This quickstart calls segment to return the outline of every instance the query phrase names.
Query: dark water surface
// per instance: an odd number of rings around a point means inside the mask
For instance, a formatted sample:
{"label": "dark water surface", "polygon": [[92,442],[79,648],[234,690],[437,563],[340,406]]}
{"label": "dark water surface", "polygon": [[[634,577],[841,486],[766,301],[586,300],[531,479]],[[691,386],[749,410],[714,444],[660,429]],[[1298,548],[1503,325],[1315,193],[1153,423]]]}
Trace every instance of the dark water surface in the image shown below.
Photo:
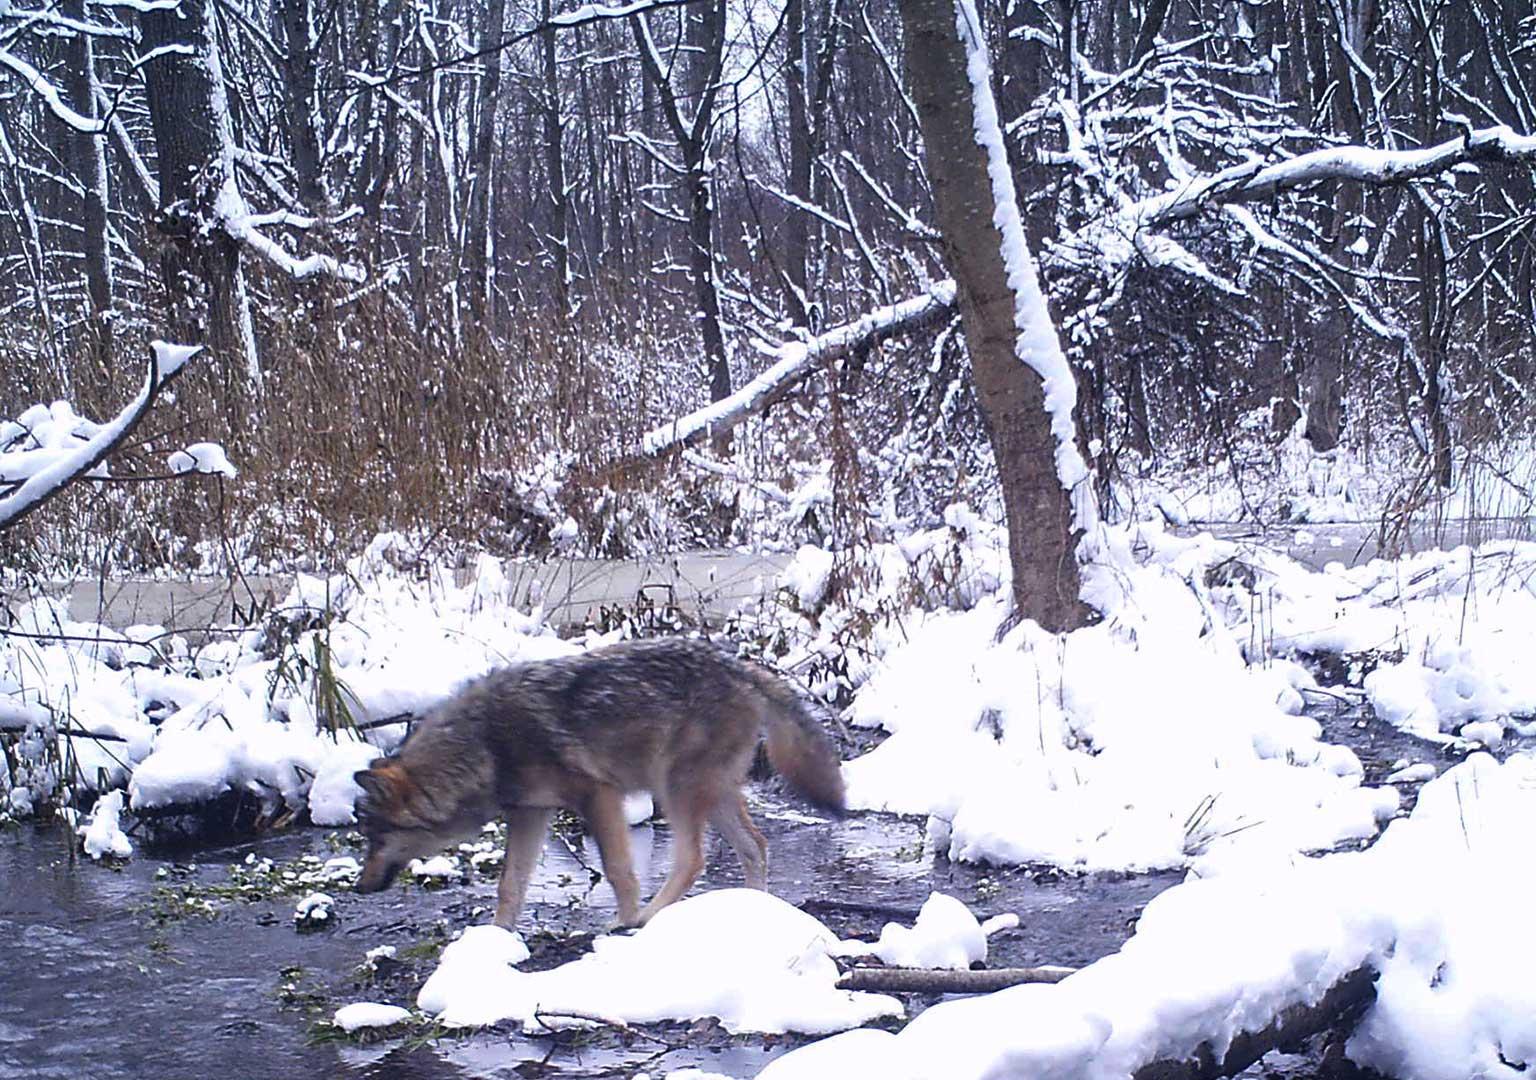
{"label": "dark water surface", "polygon": [[[528,1038],[508,1029],[428,1040],[396,1039],[369,1046],[315,1038],[319,1020],[350,1000],[377,1000],[410,1006],[440,943],[468,924],[487,921],[495,897],[492,877],[433,891],[407,884],[370,897],[328,887],[337,900],[335,926],[303,935],[292,927],[293,895],[250,901],[214,897],[214,915],[183,911],[176,899],[229,883],[229,867],[253,852],[283,864],[310,853],[324,859],[336,854],[338,835],[310,828],[239,845],[159,852],[143,847],[121,867],[100,866],[76,854],[59,828],[29,825],[0,831],[0,1078],[245,1078],[343,1076],[395,1078],[631,1075],[642,1067],[656,1076],[690,1065],[745,1077],[801,1040],[726,1035],[713,1025],[671,1025],[625,1046],[616,1038],[580,1041]],[[754,810],[771,843],[773,892],[810,910],[839,933],[875,936],[890,918],[909,923],[932,890],[950,892],[982,914],[1017,911],[1023,926],[993,938],[992,965],[1083,964],[1118,948],[1147,900],[1179,879],[1179,874],[1071,877],[959,865],[924,857],[918,823],[871,814],[833,823],[807,823],[792,807],[769,799]],[[567,959],[613,916],[613,896],[605,883],[595,887],[574,854],[551,841],[524,920],[537,965]],[[666,828],[646,826],[633,831],[639,870],[654,889],[670,861]],[[405,961],[377,979],[358,973],[368,948],[394,944]],[[733,856],[716,844],[701,888],[740,884]]]}

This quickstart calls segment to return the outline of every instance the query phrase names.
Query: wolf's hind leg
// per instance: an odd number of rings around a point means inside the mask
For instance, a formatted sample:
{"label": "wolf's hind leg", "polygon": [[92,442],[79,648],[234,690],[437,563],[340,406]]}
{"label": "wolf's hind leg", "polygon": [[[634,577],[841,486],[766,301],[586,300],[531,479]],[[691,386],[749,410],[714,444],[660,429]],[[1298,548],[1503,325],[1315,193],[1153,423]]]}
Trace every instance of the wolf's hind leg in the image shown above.
{"label": "wolf's hind leg", "polygon": [[710,818],[722,836],[726,838],[741,860],[747,887],[762,890],[766,890],[767,870],[767,843],[748,813],[744,797],[739,791],[725,797],[717,804]]}
{"label": "wolf's hind leg", "polygon": [[617,925],[621,927],[639,926],[643,920],[637,913],[639,904],[639,884],[633,868],[629,838],[629,826],[623,810],[623,794],[617,788],[605,786],[597,789],[588,800],[583,813],[595,837],[605,873],[614,891],[617,903]]}
{"label": "wolf's hind leg", "polygon": [[507,838],[504,867],[498,885],[498,900],[494,924],[509,930],[514,929],[531,877],[548,834],[551,811],[540,808],[517,808],[507,811]]}
{"label": "wolf's hind leg", "polygon": [[638,925],[643,925],[660,910],[681,897],[694,884],[704,867],[703,837],[706,818],[716,800],[701,792],[674,793],[663,799],[664,809],[672,830],[673,845],[673,865],[665,884],[640,913]]}

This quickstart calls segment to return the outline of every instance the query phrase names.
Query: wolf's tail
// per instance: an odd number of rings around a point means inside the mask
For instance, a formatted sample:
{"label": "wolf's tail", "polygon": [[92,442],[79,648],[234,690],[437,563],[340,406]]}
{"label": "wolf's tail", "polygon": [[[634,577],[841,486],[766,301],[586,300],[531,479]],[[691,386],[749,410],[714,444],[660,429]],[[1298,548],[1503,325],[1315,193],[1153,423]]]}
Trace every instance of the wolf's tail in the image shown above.
{"label": "wolf's tail", "polygon": [[767,756],[773,769],[783,777],[795,791],[819,809],[839,815],[846,811],[845,789],[838,755],[831,741],[798,695],[778,677],[765,670],[751,668],[753,680],[766,699],[764,714]]}

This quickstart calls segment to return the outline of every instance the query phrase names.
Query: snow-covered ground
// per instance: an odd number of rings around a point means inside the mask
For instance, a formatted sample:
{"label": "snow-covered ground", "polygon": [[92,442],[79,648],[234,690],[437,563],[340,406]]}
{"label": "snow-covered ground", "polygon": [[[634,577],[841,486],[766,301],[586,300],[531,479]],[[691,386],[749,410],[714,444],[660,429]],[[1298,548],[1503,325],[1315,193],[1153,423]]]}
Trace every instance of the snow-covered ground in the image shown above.
{"label": "snow-covered ground", "polygon": [[[1189,878],[1151,904],[1126,948],[1057,985],[1020,988],[931,1008],[898,1034],[859,1029],[789,1054],[764,1075],[985,1076],[1005,1067],[1043,1075],[1112,1076],[1263,1024],[1286,1005],[1314,1002],[1338,978],[1363,966],[1380,973],[1380,996],[1349,1046],[1356,1059],[1404,1076],[1514,1076],[1514,1065],[1536,1057],[1536,1005],[1520,987],[1536,937],[1487,914],[1489,898],[1525,895],[1534,869],[1520,826],[1536,807],[1536,759],[1475,757],[1424,788],[1412,816],[1398,820],[1397,788],[1365,786],[1355,754],[1326,742],[1302,709],[1314,679],[1297,659],[1342,654],[1361,688],[1342,687],[1408,730],[1469,746],[1527,733],[1536,687],[1522,662],[1535,618],[1536,545],[1511,542],[1314,572],[1264,547],[1170,535],[1156,522],[1105,531],[1106,567],[1088,576],[1089,594],[1106,618],[1061,638],[1024,623],[997,640],[1007,573],[997,528],[957,505],[941,527],[874,548],[860,559],[805,547],[785,575],[786,605],[741,613],[746,635],[789,646],[781,660],[824,695],[851,690],[850,722],[888,732],[878,747],[845,765],[852,805],[927,815],[930,853],[958,859],[1055,864],[1066,869],[1184,867]],[[119,814],[243,789],[336,825],[352,820],[352,771],[400,736],[399,723],[359,733],[347,725],[421,710],[487,667],[579,649],[510,603],[504,567],[483,557],[468,575],[410,565],[402,538],[381,536],[342,576],[302,580],[273,623],[192,645],[141,627],[119,633],[68,621],[53,600],[33,600],[0,646],[0,719],[34,725],[9,751],[7,807],[19,815],[53,794],[63,768],[110,792],[79,829],[92,856],[131,856]],[[914,928],[890,926],[877,942],[845,943],[814,918],[764,894],[730,890],[695,894],[632,937],[601,938],[592,955],[544,973],[518,970],[527,952],[514,934],[479,926],[448,950],[413,1004],[448,1026],[511,1019],[530,1026],[716,1016],[729,1030],[829,1033],[902,1013],[896,1000],[837,989],[837,956],[961,968],[985,956],[985,933],[958,901],[935,896]],[[400,1021],[400,1012],[369,1006],[336,1017],[343,1029]],[[341,903],[333,893],[305,896],[293,914],[306,926]],[[121,741],[48,736],[55,720]]]}
{"label": "snow-covered ground", "polygon": [[[806,546],[783,576],[792,604],[743,613],[742,626],[790,645],[784,664],[806,675],[816,692],[853,691],[850,722],[890,732],[883,744],[845,767],[852,806],[929,816],[931,845],[953,858],[1133,870],[1328,848],[1372,836],[1398,806],[1394,788],[1364,788],[1355,755],[1321,740],[1318,724],[1300,713],[1314,681],[1295,656],[1347,653],[1365,672],[1362,692],[1383,717],[1421,735],[1494,745],[1536,711],[1536,677],[1523,662],[1527,628],[1536,625],[1536,545],[1508,542],[1315,573],[1263,547],[1169,536],[1156,522],[1104,533],[1109,564],[1089,579],[1104,621],[1057,639],[1026,622],[996,641],[1006,574],[998,530],[958,505],[942,527],[874,548],[863,567]],[[19,609],[15,635],[0,644],[0,711],[35,726],[19,745],[7,803],[18,814],[45,801],[65,767],[93,787],[126,789],[131,811],[196,802],[239,788],[333,825],[352,821],[352,772],[400,738],[404,724],[354,729],[428,707],[466,679],[499,664],[561,654],[581,645],[556,638],[537,613],[516,610],[502,564],[482,556],[469,575],[407,565],[404,539],[385,535],[336,578],[304,578],[266,626],[222,634],[196,648],[151,626],[117,632],[70,621],[57,602],[42,597]],[[61,740],[49,755],[45,724],[64,717],[81,735]],[[838,574],[863,573],[861,590],[831,588]],[[874,627],[857,641],[849,627]]]}
{"label": "snow-covered ground", "polygon": [[[277,805],[306,810],[315,824],[350,824],[356,791],[350,775],[403,736],[404,722],[360,731],[357,726],[424,709],[467,679],[499,665],[567,653],[576,648],[545,627],[539,614],[514,609],[500,562],[483,558],[465,586],[457,585],[451,567],[435,567],[419,575],[396,567],[410,550],[400,536],[382,536],[341,575],[326,579],[303,577],[266,625],[231,630],[195,647],[160,627],[138,626],[119,631],[72,620],[61,602],[44,596],[19,607],[13,627],[28,636],[8,636],[0,644],[0,720],[31,723],[32,731],[17,747],[18,774],[0,780],[12,812],[21,815],[53,794],[61,775],[75,776],[88,788],[126,787],[133,811],[202,802],[238,788]],[[65,722],[75,734],[49,746],[42,732]]]}
{"label": "snow-covered ground", "polygon": [[1502,765],[1480,753],[1425,787],[1411,817],[1394,823],[1370,850],[1314,858],[1290,857],[1206,877],[1195,875],[1152,901],[1125,947],[1056,985],[1029,985],[934,1006],[898,1033],[860,1030],[823,1041],[779,1058],[760,1074],[766,1080],[808,1080],[864,1074],[906,1080],[1014,1075],[1122,1079],[1150,1061],[1187,1058],[1204,1042],[1221,1058],[1235,1033],[1261,1030],[1287,1006],[1316,1004],[1334,983],[1362,966],[1377,973],[1377,997],[1346,1048],[1354,1061],[1398,1077],[1517,1077],[1536,1056],[1536,999],[1526,975],[1536,955],[1536,936],[1522,923],[1488,917],[1492,898],[1526,895],[1536,881],[1526,824],[1536,809],[1536,759],[1523,754]]}

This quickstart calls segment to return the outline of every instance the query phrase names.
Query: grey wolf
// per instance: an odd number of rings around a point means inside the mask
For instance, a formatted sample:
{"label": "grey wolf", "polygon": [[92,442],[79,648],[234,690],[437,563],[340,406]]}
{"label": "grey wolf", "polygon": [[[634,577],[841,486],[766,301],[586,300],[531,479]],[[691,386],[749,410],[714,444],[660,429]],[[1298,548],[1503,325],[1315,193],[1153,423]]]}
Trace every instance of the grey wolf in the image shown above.
{"label": "grey wolf", "polygon": [[[748,887],[766,888],[767,843],[747,813],[741,789],[761,738],[771,764],[809,803],[838,814],[844,810],[844,789],[837,753],[796,692],[773,673],[734,657],[708,641],[670,638],[618,644],[559,659],[506,666],[473,681],[426,715],[395,754],[354,775],[363,793],[358,816],[369,846],[357,890],[370,893],[386,888],[408,861],[448,847],[501,814],[507,822],[507,844],[494,922],[510,930],[517,919],[555,808],[581,813],[597,841],[603,868],[617,898],[619,927],[639,926],[690,889],[703,868],[704,827],[711,822],[739,855]],[[675,854],[669,878],[642,910],[622,805],[626,792],[650,790],[671,824]]]}

